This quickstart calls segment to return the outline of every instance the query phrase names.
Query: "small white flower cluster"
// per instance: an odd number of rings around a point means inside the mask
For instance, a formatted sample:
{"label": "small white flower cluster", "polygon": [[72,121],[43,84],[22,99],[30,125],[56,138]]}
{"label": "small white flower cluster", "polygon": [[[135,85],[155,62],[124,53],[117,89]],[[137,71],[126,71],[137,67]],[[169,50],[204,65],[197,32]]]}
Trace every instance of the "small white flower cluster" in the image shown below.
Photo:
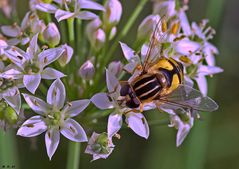
{"label": "small white flower cluster", "polygon": [[[122,86],[119,77],[124,75],[123,70],[132,74],[128,82],[140,74],[138,67],[143,65],[150,46],[150,38],[155,29],[161,28],[157,35],[161,44],[154,52],[156,56],[160,50],[160,56],[167,58],[173,58],[183,64],[184,70],[185,84],[193,88],[195,80],[202,94],[198,94],[196,99],[206,97],[207,93],[207,85],[206,76],[222,72],[223,70],[215,65],[214,55],[219,51],[209,41],[214,33],[213,29],[206,26],[208,20],[204,20],[199,24],[195,23],[189,24],[185,11],[186,6],[180,7],[176,6],[176,0],[160,1],[154,1],[154,14],[148,16],[139,24],[134,50],[124,43],[120,43],[124,56],[128,62],[124,65],[119,61],[111,62],[106,70],[106,81],[108,92],[103,90],[99,93],[94,94],[101,84],[102,72],[108,61],[106,57],[108,44],[117,35],[116,27],[121,18],[122,6],[119,0],[107,0],[103,6],[91,0],[30,0],[31,11],[27,13],[20,24],[7,25],[1,26],[0,47],[0,124],[11,126],[19,125],[23,117],[23,107],[33,110],[37,115],[31,117],[20,125],[16,134],[25,137],[32,137],[37,136],[45,132],[45,141],[47,153],[50,160],[57,149],[60,139],[60,133],[70,140],[77,142],[89,142],[85,152],[93,155],[93,159],[106,158],[111,154],[114,148],[113,137],[119,137],[118,133],[123,125],[123,121],[138,135],[146,139],[149,137],[149,125],[141,110],[145,111],[159,108],[155,103],[148,103],[136,110],[122,104],[121,90]],[[87,56],[83,56],[85,48],[78,46],[61,45],[61,35],[67,33],[58,30],[58,24],[64,24],[66,19],[68,24],[83,20],[91,20],[85,26],[85,35],[88,39]],[[194,123],[195,113],[177,113],[177,108],[165,104],[160,106],[161,110],[168,113],[170,121],[169,127],[174,127],[178,130],[176,142],[177,146],[181,145]],[[84,125],[97,123],[98,112],[95,107],[89,107],[90,101],[99,109],[107,112],[102,117],[109,115],[108,120],[107,131],[99,134],[94,132],[89,140],[85,131],[77,121],[72,119],[80,116]],[[76,92],[82,93],[80,97],[89,97],[93,95],[90,99],[84,99],[67,102],[79,97]],[[59,23],[55,23],[46,18],[51,16],[52,14]],[[46,102],[38,96],[47,93]],[[74,32],[74,25],[68,28],[68,33]],[[90,10],[104,13],[99,16]],[[92,127],[84,126],[87,131],[91,131]],[[21,93],[26,103],[21,102]],[[55,80],[50,86],[49,80]],[[72,54],[78,50],[83,50],[78,53]],[[45,14],[43,18],[39,14]],[[204,100],[196,100],[200,103]],[[74,84],[78,87],[76,91]],[[32,94],[27,94],[28,90]],[[86,114],[82,114],[85,109]],[[140,50],[139,54],[135,51]],[[83,122],[84,118],[88,120]]]}

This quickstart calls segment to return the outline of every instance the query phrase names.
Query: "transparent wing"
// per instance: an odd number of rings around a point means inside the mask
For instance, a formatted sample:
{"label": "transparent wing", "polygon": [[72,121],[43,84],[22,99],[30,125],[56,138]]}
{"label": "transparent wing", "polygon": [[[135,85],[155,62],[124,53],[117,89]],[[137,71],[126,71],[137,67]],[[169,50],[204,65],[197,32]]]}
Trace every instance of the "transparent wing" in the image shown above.
{"label": "transparent wing", "polygon": [[159,99],[160,105],[161,103],[164,108],[167,107],[175,109],[178,108],[188,112],[189,110],[190,112],[197,111],[201,111],[210,112],[214,111],[218,109],[218,106],[216,102],[209,97],[205,96],[202,95],[200,91],[196,90],[191,87],[184,85],[180,85],[177,89],[168,95],[164,96],[160,98]]}
{"label": "transparent wing", "polygon": [[145,58],[143,62],[143,72],[145,72],[149,67],[150,63],[152,63],[158,59],[162,50],[162,40],[166,34],[166,29],[164,25],[166,24],[165,20],[165,16],[162,16],[157,23],[153,32],[151,36],[149,46],[147,50]]}

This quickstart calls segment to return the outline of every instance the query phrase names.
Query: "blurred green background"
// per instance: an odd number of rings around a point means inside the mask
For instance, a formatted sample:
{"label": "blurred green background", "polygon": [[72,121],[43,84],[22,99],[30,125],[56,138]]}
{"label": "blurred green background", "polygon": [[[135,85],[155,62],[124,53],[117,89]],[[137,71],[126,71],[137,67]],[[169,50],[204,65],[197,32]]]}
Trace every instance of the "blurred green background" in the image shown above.
{"label": "blurred green background", "polygon": [[[239,169],[239,72],[239,0],[190,0],[189,4],[190,8],[188,14],[190,21],[199,21],[203,18],[210,18],[210,25],[216,29],[217,33],[212,42],[218,47],[220,53],[217,57],[217,64],[224,69],[223,73],[215,76],[210,82],[210,95],[217,101],[220,107],[218,111],[211,113],[202,113],[203,120],[196,122],[189,135],[181,146],[178,149],[175,144],[176,130],[163,126],[152,126],[150,129],[151,134],[147,141],[137,136],[131,130],[122,130],[120,133],[122,137],[120,140],[115,140],[116,147],[110,157],[105,160],[98,160],[91,163],[91,156],[82,153],[80,160],[80,169],[130,169],[134,168],[141,169]],[[39,137],[31,139],[14,136],[8,133],[12,139],[6,143],[4,139],[6,134],[1,133],[0,146],[0,169],[4,165],[15,165],[15,169],[58,169],[65,168],[67,156],[67,140],[61,136],[61,142],[59,147],[51,162],[48,159],[45,148],[43,134]],[[127,37],[122,40],[130,45],[134,42],[136,29],[139,24],[144,17],[151,13],[151,5],[150,1],[145,7]],[[124,12],[119,28],[123,25],[136,6],[139,0],[122,0]],[[27,9],[28,0],[18,0],[18,12],[22,17]],[[156,112],[148,113],[146,118],[161,118],[160,114]],[[18,157],[18,161],[8,161],[4,158],[9,155],[14,155]],[[16,138],[17,152],[13,152],[14,146],[14,137]],[[122,54],[119,49],[117,56],[122,58]],[[13,146],[6,147],[7,143]],[[97,131],[102,133],[102,130]],[[85,145],[82,150],[83,153]]]}

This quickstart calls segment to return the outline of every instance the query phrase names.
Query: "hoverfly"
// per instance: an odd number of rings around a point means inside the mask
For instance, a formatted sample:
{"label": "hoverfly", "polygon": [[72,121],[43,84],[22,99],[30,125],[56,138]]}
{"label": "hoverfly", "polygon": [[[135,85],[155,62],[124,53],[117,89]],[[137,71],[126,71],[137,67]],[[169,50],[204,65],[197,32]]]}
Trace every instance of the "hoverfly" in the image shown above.
{"label": "hoverfly", "polygon": [[[160,32],[160,23],[165,21],[159,20],[151,36],[148,49],[144,60],[142,65],[137,66],[139,72],[137,75],[133,75],[131,79],[127,81],[123,81],[121,84],[120,94],[126,107],[135,110],[135,112],[141,112],[144,110],[144,106],[149,103],[154,103],[158,109],[162,110],[163,107],[171,108],[175,110],[181,110],[181,112],[187,112],[194,113],[198,111],[204,111],[208,112],[215,111],[218,107],[215,101],[208,97],[201,94],[201,92],[189,86],[183,85],[183,65],[179,62],[172,58],[167,58],[162,55],[162,45],[161,39],[163,35],[159,36]],[[165,23],[162,23],[162,29]],[[198,115],[197,113],[193,115]]]}

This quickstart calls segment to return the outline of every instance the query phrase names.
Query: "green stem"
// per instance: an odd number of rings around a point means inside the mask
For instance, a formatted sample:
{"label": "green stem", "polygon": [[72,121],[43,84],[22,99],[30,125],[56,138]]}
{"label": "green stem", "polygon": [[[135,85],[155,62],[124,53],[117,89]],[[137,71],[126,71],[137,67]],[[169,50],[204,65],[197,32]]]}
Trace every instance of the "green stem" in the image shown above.
{"label": "green stem", "polygon": [[6,166],[4,167],[10,166],[12,169],[14,165],[15,167],[13,168],[20,168],[18,159],[17,150],[15,135],[13,131],[8,131],[6,132],[0,131],[0,163],[0,167]]}
{"label": "green stem", "polygon": [[66,43],[67,42],[67,38],[66,31],[67,33],[65,21],[61,21],[59,24],[60,31],[61,35],[61,39],[62,43]]}
{"label": "green stem", "polygon": [[68,148],[67,163],[67,167],[65,168],[70,169],[79,169],[80,159],[80,153],[81,147],[81,143],[75,142],[69,142],[68,144]]}
{"label": "green stem", "polygon": [[74,18],[70,18],[72,19],[68,19],[67,22],[68,30],[69,42],[70,46],[74,48],[75,50],[74,39],[74,35],[75,37],[74,32]]}

